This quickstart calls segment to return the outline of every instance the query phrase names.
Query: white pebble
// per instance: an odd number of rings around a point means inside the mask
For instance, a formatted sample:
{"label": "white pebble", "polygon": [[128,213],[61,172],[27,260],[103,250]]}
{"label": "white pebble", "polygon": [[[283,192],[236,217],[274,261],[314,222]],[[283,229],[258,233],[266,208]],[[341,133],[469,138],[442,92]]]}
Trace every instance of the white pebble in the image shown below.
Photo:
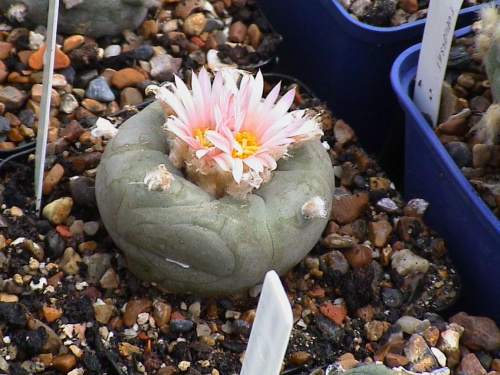
{"label": "white pebble", "polygon": [[45,277],[41,277],[38,282],[39,283],[35,283],[32,281],[30,282],[30,286],[31,290],[42,290],[47,284],[47,280]]}
{"label": "white pebble", "polygon": [[147,323],[148,323],[150,315],[146,312],[142,312],[144,313],[139,313],[137,319],[137,324],[139,325],[143,325]]}
{"label": "white pebble", "polygon": [[436,358],[441,367],[445,367],[446,365],[447,359],[445,355],[442,351],[435,347],[431,347],[430,349]]}
{"label": "white pebble", "polygon": [[111,57],[119,55],[121,52],[121,46],[116,44],[112,45],[109,45],[104,51],[104,57]]}
{"label": "white pebble", "polygon": [[178,368],[182,371],[187,371],[191,364],[189,361],[181,361],[180,363],[179,361]]}

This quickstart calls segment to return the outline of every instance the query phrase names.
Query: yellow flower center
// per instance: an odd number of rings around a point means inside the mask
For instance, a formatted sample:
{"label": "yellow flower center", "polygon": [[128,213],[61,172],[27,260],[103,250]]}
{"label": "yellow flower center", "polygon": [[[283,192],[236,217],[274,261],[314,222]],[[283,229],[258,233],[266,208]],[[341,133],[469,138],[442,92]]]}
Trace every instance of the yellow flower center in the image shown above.
{"label": "yellow flower center", "polygon": [[238,132],[235,137],[235,141],[241,146],[241,151],[234,148],[232,150],[232,158],[238,158],[242,159],[247,157],[253,154],[258,150],[259,146],[256,137],[252,134],[248,132]]}
{"label": "yellow flower center", "polygon": [[194,134],[194,138],[199,142],[202,148],[206,149],[212,147],[213,147],[213,145],[205,136],[206,131],[210,129],[208,128],[202,130],[198,128],[197,128],[193,130]]}

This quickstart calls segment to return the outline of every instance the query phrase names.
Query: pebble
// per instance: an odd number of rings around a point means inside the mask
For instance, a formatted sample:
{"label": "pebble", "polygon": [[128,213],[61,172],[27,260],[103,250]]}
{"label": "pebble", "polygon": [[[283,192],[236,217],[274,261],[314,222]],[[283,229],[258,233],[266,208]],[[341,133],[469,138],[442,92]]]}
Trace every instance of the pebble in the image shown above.
{"label": "pebble", "polygon": [[87,221],[89,222],[85,222],[83,226],[83,231],[90,236],[92,236],[96,234],[98,232],[99,228],[99,222],[95,221]]}
{"label": "pebble", "polygon": [[310,353],[303,351],[298,351],[292,353],[289,358],[289,362],[297,365],[301,365],[307,363],[311,357],[311,353]]}
{"label": "pebble", "polygon": [[172,319],[169,324],[170,328],[172,332],[180,333],[184,333],[190,331],[194,326],[194,322],[190,320],[184,319]]}
{"label": "pebble", "polygon": [[383,302],[387,307],[396,308],[400,307],[403,303],[404,301],[404,297],[400,290],[392,288],[382,288],[381,293],[382,300]]}
{"label": "pebble", "polygon": [[126,87],[121,91],[120,96],[120,107],[123,108],[127,106],[133,106],[139,104],[143,102],[143,96],[141,92],[137,89],[132,87]]}
{"label": "pebble", "polygon": [[330,269],[333,271],[339,271],[343,275],[347,274],[350,268],[349,263],[344,255],[338,250],[334,250],[321,256],[320,259],[320,265],[322,272],[327,273]]}
{"label": "pebble", "polygon": [[410,363],[408,369],[412,371],[419,372],[431,371],[439,367],[439,366],[432,352],[422,336],[416,333],[411,335],[409,339],[406,343],[404,348],[404,352],[405,356],[409,359]]}
{"label": "pebble", "polygon": [[108,323],[113,315],[115,310],[114,306],[113,306],[106,304],[99,304],[94,306],[94,310],[95,318],[99,323],[104,324],[108,324]]}
{"label": "pebble", "polygon": [[85,39],[85,37],[81,35],[71,35],[65,39],[63,45],[63,49],[62,47],[63,52],[67,53],[79,47],[84,43]]}
{"label": "pebble", "polygon": [[62,315],[62,310],[60,309],[55,308],[47,306],[43,306],[42,310],[45,321],[49,323],[53,322],[59,319]]}
{"label": "pebble", "polygon": [[466,143],[457,141],[452,141],[445,144],[444,146],[456,164],[459,168],[468,167],[472,166],[472,152]]}
{"label": "pebble", "polygon": [[169,323],[171,317],[172,309],[171,305],[160,301],[158,301],[153,304],[153,310],[152,315],[155,321],[155,323],[158,327],[162,327]]}
{"label": "pebble", "polygon": [[62,197],[51,202],[44,207],[42,213],[43,217],[53,224],[53,225],[57,225],[61,224],[66,220],[70,213],[73,205],[73,199],[69,197]]}
{"label": "pebble", "polygon": [[28,323],[28,328],[32,331],[36,331],[40,329],[44,329],[47,337],[41,349],[45,353],[57,354],[62,345],[62,341],[54,330],[47,325],[36,319],[30,319]]}
{"label": "pebble", "polygon": [[13,86],[5,86],[0,88],[0,102],[5,105],[5,110],[8,111],[14,110],[20,108],[25,102],[26,98],[26,94],[19,90]]}
{"label": "pebble", "polygon": [[151,312],[152,306],[152,302],[148,299],[133,299],[128,301],[125,311],[123,315],[123,322],[126,327],[131,327],[135,324],[137,320],[137,316],[141,313],[146,312]]}
{"label": "pebble", "polygon": [[379,220],[381,221],[376,221],[368,223],[367,230],[368,228],[368,237],[371,243],[376,247],[383,247],[387,242],[392,232],[392,225],[386,220]]}
{"label": "pebble", "polygon": [[424,215],[429,205],[429,203],[423,199],[419,198],[414,198],[410,200],[409,200],[405,206],[403,210],[403,214],[406,216],[418,218],[422,218]]}
{"label": "pebble", "polygon": [[115,100],[115,96],[108,84],[106,80],[103,76],[98,76],[98,77],[90,81],[85,91],[85,95],[87,98],[95,100],[101,102],[109,102]]}
{"label": "pebble", "polygon": [[188,36],[199,36],[203,31],[206,25],[207,21],[206,16],[202,13],[193,13],[186,18],[183,25],[183,32]]}
{"label": "pebble", "polygon": [[120,284],[118,278],[118,276],[112,267],[109,267],[102,276],[99,281],[100,286],[105,289],[114,289],[118,288]]}
{"label": "pebble", "polygon": [[201,10],[202,8],[202,4],[203,4],[202,0],[188,0],[180,2],[175,6],[174,13],[175,16],[185,20],[189,15],[195,11]]}
{"label": "pebble", "polygon": [[150,61],[151,67],[150,73],[152,78],[160,82],[167,81],[173,81],[174,75],[177,74],[177,65],[175,61],[174,57],[169,54],[159,54],[152,57]]}
{"label": "pebble", "polygon": [[145,79],[144,75],[138,71],[134,69],[130,68],[125,68],[115,72],[112,77],[111,81],[112,85],[119,89],[122,89],[126,87],[135,87],[141,82]]}
{"label": "pebble", "polygon": [[373,320],[373,321],[365,323],[364,329],[365,327],[366,338],[371,341],[379,341],[387,330],[389,329],[390,325],[388,322],[384,322],[379,320]]}
{"label": "pebble", "polygon": [[488,351],[500,349],[500,330],[493,320],[487,317],[481,317],[471,316],[464,312],[460,312],[449,319],[450,322],[458,324],[464,328],[464,331],[460,342],[473,350],[486,350]]}
{"label": "pebble", "polygon": [[[29,56],[28,64],[31,69],[38,70],[42,70],[44,65],[44,57],[46,46],[43,42],[39,49]],[[71,64],[71,60],[65,53],[60,50],[59,46],[56,45],[55,51],[54,64],[54,70],[62,69],[67,67]]]}
{"label": "pebble", "polygon": [[97,203],[95,195],[95,181],[93,178],[85,177],[78,177],[78,178],[70,180],[69,187],[71,196],[75,203],[81,206],[86,207],[97,207]]}
{"label": "pebble", "polygon": [[115,44],[111,44],[104,49],[104,54],[103,54],[105,58],[112,57],[120,55],[121,51],[121,49],[120,45]]}
{"label": "pebble", "polygon": [[354,243],[352,238],[335,233],[331,233],[321,239],[321,242],[324,247],[330,249],[347,249],[352,247]]}
{"label": "pebble", "polygon": [[341,149],[355,142],[356,142],[357,138],[353,129],[347,124],[343,120],[339,119],[334,125],[334,134],[336,141],[335,146]]}
{"label": "pebble", "polygon": [[346,224],[351,222],[357,219],[362,213],[368,204],[369,200],[367,193],[358,193],[360,194],[349,195],[337,197],[334,197],[333,202],[330,218],[334,220],[340,224]]}
{"label": "pebble", "polygon": [[347,310],[345,306],[337,305],[327,302],[320,305],[319,310],[324,316],[330,320],[338,325],[341,325],[347,315]]}
{"label": "pebble", "polygon": [[343,254],[352,268],[362,268],[369,264],[372,260],[372,249],[367,246],[358,244],[354,244],[351,248],[344,251]]}
{"label": "pebble", "polygon": [[229,40],[236,43],[242,43],[244,40],[246,36],[247,32],[247,27],[243,22],[239,21],[232,23],[229,29]]}
{"label": "pebble", "polygon": [[59,260],[58,264],[60,269],[66,273],[70,275],[77,275],[80,269],[78,263],[82,263],[82,259],[78,253],[76,253],[74,249],[69,247],[64,250],[64,252]]}
{"label": "pebble", "polygon": [[8,119],[3,116],[0,116],[0,133],[6,133],[10,131],[11,129],[11,125]]}
{"label": "pebble", "polygon": [[63,137],[66,141],[72,142],[78,139],[78,138],[85,130],[78,121],[74,120],[71,120],[67,125],[60,130],[59,135]]}
{"label": "pebble", "polygon": [[53,166],[45,176],[43,180],[42,190],[43,194],[50,194],[53,190],[54,186],[58,185],[61,179],[64,175],[64,169],[61,164],[58,163]]}
{"label": "pebble", "polygon": [[81,106],[96,115],[102,115],[107,110],[107,106],[105,104],[93,99],[87,98],[86,98],[81,101]]}
{"label": "pebble", "polygon": [[474,168],[485,167],[487,166],[491,158],[492,154],[492,150],[490,146],[485,144],[475,144],[472,149],[472,164]]}
{"label": "pebble", "polygon": [[59,108],[61,112],[68,114],[72,114],[79,106],[79,102],[78,101],[74,95],[70,93],[66,93],[61,96],[61,104]]}
{"label": "pebble", "polygon": [[[397,320],[395,324],[399,324],[401,327],[404,333],[409,334],[418,333],[422,333],[429,328],[431,323],[427,320],[423,321],[412,316],[404,315]],[[426,341],[428,344],[429,342],[427,339]]]}
{"label": "pebble", "polygon": [[110,268],[112,255],[107,253],[97,253],[90,256],[84,256],[83,261],[87,266],[87,280],[93,285],[98,285],[100,280],[103,276],[106,271]]}
{"label": "pebble", "polygon": [[321,334],[322,337],[332,343],[337,345],[341,342],[344,337],[344,333],[341,327],[329,319],[320,314],[316,318],[316,325]]}
{"label": "pebble", "polygon": [[409,249],[404,249],[397,252],[393,257],[391,267],[397,271],[399,275],[407,275],[411,273],[416,272],[426,273],[430,267],[429,261],[415,254]]}

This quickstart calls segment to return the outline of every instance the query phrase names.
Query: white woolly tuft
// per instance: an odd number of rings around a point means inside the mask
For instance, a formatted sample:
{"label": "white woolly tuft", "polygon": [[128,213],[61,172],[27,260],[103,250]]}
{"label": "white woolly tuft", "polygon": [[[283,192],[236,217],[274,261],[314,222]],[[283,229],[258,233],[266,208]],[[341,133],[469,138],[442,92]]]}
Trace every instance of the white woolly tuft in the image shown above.
{"label": "white woolly tuft", "polygon": [[500,15],[496,6],[492,3],[483,5],[480,10],[481,24],[479,32],[475,38],[475,43],[476,51],[483,59],[489,51],[491,44],[500,37]]}
{"label": "white woolly tuft", "polygon": [[325,201],[319,196],[315,196],[310,199],[303,204],[301,208],[301,212],[305,219],[321,218],[325,218],[327,214],[326,205]]}
{"label": "white woolly tuft", "polygon": [[476,133],[476,137],[482,142],[487,145],[491,145],[495,144],[498,139],[500,132],[500,104],[492,104],[484,114],[482,118],[470,131]]}
{"label": "white woolly tuft", "polygon": [[164,164],[160,164],[157,168],[147,173],[144,178],[143,182],[147,187],[148,192],[151,192],[152,190],[161,191],[169,190],[171,182],[174,178],[172,174],[167,170]]}
{"label": "white woolly tuft", "polygon": [[7,17],[12,21],[16,21],[20,23],[24,23],[27,12],[27,8],[26,5],[20,2],[11,5],[7,12]]}
{"label": "white woolly tuft", "polygon": [[95,127],[91,132],[92,136],[97,137],[113,138],[117,134],[118,130],[109,120],[99,117],[96,122]]}

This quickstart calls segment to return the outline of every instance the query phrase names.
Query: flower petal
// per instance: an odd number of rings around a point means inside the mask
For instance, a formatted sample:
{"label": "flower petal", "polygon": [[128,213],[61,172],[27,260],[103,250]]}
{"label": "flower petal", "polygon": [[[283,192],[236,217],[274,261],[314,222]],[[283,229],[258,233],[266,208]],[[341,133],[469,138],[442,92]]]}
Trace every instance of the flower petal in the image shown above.
{"label": "flower petal", "polygon": [[244,164],[245,164],[251,169],[255,171],[260,173],[263,172],[263,166],[264,168],[262,161],[257,157],[252,155],[242,159]]}
{"label": "flower petal", "polygon": [[219,166],[219,167],[225,171],[231,171],[233,167],[234,161],[235,160],[228,155],[229,154],[222,153],[214,156],[213,155],[213,159]]}
{"label": "flower petal", "polygon": [[243,173],[243,163],[241,159],[237,158],[233,158],[234,163],[232,168],[232,174],[235,181],[235,182],[239,184],[241,181]]}
{"label": "flower petal", "polygon": [[232,147],[231,142],[231,140],[225,137],[219,133],[214,131],[209,130],[205,133],[205,137],[216,147],[222,151],[226,153],[231,154]]}

